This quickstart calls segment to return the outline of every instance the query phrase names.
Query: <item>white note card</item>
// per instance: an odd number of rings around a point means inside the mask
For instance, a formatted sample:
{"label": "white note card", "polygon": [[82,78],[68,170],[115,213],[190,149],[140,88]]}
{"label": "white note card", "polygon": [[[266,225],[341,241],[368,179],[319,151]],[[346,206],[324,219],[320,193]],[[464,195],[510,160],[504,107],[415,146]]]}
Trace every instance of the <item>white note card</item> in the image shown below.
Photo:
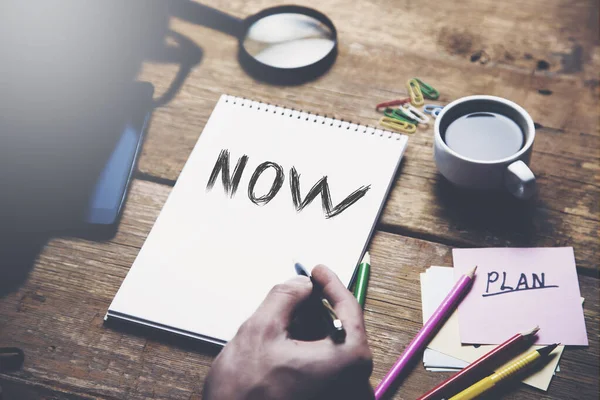
{"label": "white note card", "polygon": [[407,142],[406,136],[239,98],[223,95],[215,108],[147,239],[109,308],[106,318],[126,320],[221,344],[231,339],[243,321],[251,315],[273,285],[294,277],[294,261],[300,262],[309,269],[318,264],[325,264],[334,270],[345,284],[350,284],[356,267],[365,250],[394,178]]}

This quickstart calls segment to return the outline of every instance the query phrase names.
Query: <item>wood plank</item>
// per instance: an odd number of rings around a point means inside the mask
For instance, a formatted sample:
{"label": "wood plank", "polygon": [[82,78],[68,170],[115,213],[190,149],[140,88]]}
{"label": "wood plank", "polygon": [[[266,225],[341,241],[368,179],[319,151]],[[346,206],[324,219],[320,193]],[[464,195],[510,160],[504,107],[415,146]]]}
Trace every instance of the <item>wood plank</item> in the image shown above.
{"label": "wood plank", "polygon": [[[420,131],[413,137],[401,172],[379,228],[454,245],[574,245],[580,271],[591,276],[580,276],[591,347],[567,351],[562,366],[566,373],[560,373],[551,387],[550,398],[598,398],[598,284],[597,279],[598,230],[599,142],[598,109],[600,52],[598,44],[597,1],[536,0],[525,2],[436,2],[432,0],[391,2],[373,0],[357,3],[303,1],[332,17],[340,33],[340,56],[330,74],[315,82],[295,88],[272,87],[254,82],[241,71],[236,60],[236,40],[223,34],[175,21],[172,27],[195,41],[204,51],[204,58],[173,102],[156,111],[140,165],[143,176],[172,183],[177,177],[220,93],[226,92],[374,125],[378,117],[371,109],[376,102],[405,95],[404,80],[417,74],[442,90],[442,104],[471,93],[496,94],[519,102],[543,128],[539,129],[532,165],[540,180],[540,196],[528,206],[488,196],[457,194],[436,173],[431,158],[431,131]],[[18,398],[200,398],[200,386],[213,356],[211,351],[108,329],[102,325],[102,317],[170,190],[164,186],[137,181],[118,234],[113,241],[101,244],[78,240],[54,240],[41,256],[27,283],[14,294],[0,301],[0,343],[22,344],[28,356],[24,371],[0,376],[5,395],[18,392]],[[376,364],[372,382],[376,383],[419,327],[418,274],[429,264],[450,263],[449,246],[378,232],[371,247],[375,270],[365,314]],[[443,374],[427,374],[419,365],[406,380],[397,398],[413,398],[442,379]],[[148,64],[140,76],[155,83],[159,93],[164,92],[175,74],[176,67]],[[271,0],[255,2],[227,2],[220,0],[211,4],[240,18],[276,3]],[[539,399],[539,392],[521,389],[505,397]]]}
{"label": "wood plank", "polygon": [[[406,90],[396,77],[413,77],[415,72],[403,74],[390,65],[387,73],[377,73],[384,78],[394,77],[389,83],[376,87],[379,77],[353,78],[365,74],[358,70],[348,70],[340,80],[334,82],[333,71],[318,82],[282,91],[278,88],[255,83],[247,77],[231,78],[240,74],[239,67],[232,61],[226,67],[219,62],[219,71],[212,71],[204,64],[194,71],[177,97],[165,107],[155,110],[149,134],[140,163],[140,171],[166,179],[175,179],[197,140],[220,95],[224,93],[253,99],[363,124],[376,125],[381,115],[374,111],[374,105],[391,98],[406,97]],[[554,156],[569,150],[572,140],[582,140],[576,127],[561,122],[571,115],[578,103],[567,92],[574,90],[569,85],[565,85],[563,94],[551,98],[532,93],[533,89],[523,89],[520,82],[515,88],[510,77],[501,74],[491,77],[468,68],[458,67],[451,68],[443,64],[434,66],[414,65],[414,71],[421,70],[420,75],[433,84],[442,92],[441,104],[469,94],[482,93],[497,95],[511,99],[524,106],[540,126],[551,128],[554,124],[570,128],[551,131],[560,133],[560,141],[548,141],[542,146]],[[159,92],[164,90],[168,80],[174,72],[173,67],[153,65],[144,70],[142,78],[154,82],[158,87]],[[589,129],[582,135],[597,136],[598,124],[596,109],[597,104],[585,105],[583,112],[591,122],[586,124]],[[472,89],[476,82],[481,82],[480,88]],[[434,73],[446,75],[436,79]],[[386,67],[378,64],[378,71]],[[538,137],[536,149],[540,146]]]}
{"label": "wood plank", "polygon": [[[589,132],[598,130],[597,120],[591,111],[598,106],[598,70],[600,62],[597,29],[597,5],[594,1],[579,2],[576,6],[569,2],[557,0],[550,2],[531,2],[500,7],[493,1],[442,5],[432,1],[419,2],[418,6],[409,2],[395,3],[376,1],[362,2],[358,9],[336,1],[327,2],[309,1],[304,3],[321,10],[331,17],[337,25],[340,39],[340,55],[333,70],[326,76],[315,83],[295,88],[286,88],[283,92],[297,99],[286,99],[286,104],[301,108],[303,102],[321,98],[314,90],[333,90],[343,97],[349,96],[368,97],[360,110],[370,110],[375,101],[405,94],[404,85],[406,79],[417,74],[441,88],[444,102],[469,94],[484,93],[508,97],[527,108],[536,121],[544,119],[549,127]],[[209,78],[200,87],[272,101],[281,100],[281,88],[257,84],[242,72],[235,59],[237,42],[234,38],[200,27],[175,22],[172,27],[190,38],[205,50],[204,60],[188,80],[186,87],[204,76]],[[214,7],[239,17],[249,15],[263,8],[278,4],[270,0],[242,4],[222,1],[212,2]],[[163,90],[174,73],[174,69],[152,66],[151,70],[161,70],[160,77],[143,74]],[[317,102],[321,112],[331,114],[338,112],[339,104],[328,101]],[[484,50],[490,62],[471,62],[472,56]],[[548,63],[548,69],[538,69],[539,61]],[[356,110],[351,110],[344,118],[356,117]],[[549,91],[551,95],[541,95],[538,90]]]}
{"label": "wood plank", "polygon": [[532,161],[533,170],[538,174],[539,190],[537,197],[529,203],[522,203],[504,195],[465,192],[450,185],[435,169],[430,135],[416,135],[411,138],[402,170],[389,198],[381,219],[381,229],[428,238],[462,246],[573,246],[577,255],[578,267],[592,274],[598,274],[597,256],[600,246],[598,239],[599,217],[598,156],[598,138],[594,136],[573,135],[576,139],[572,142],[575,155],[566,150],[559,155],[551,155],[552,149],[562,132],[542,129],[539,133]]}
{"label": "wood plank", "polygon": [[[404,80],[418,74],[442,91],[441,104],[471,93],[495,94],[515,100],[527,109],[539,125],[533,158],[533,168],[539,179],[540,195],[532,203],[525,205],[488,196],[455,193],[439,178],[432,160],[432,127],[412,135],[400,178],[391,196],[382,219],[383,229],[465,246],[502,245],[539,246],[562,244],[575,246],[580,268],[593,273],[598,270],[595,256],[600,246],[598,239],[600,168],[600,142],[597,110],[599,91],[595,82],[600,56],[597,34],[597,21],[588,16],[598,14],[595,2],[580,2],[576,5],[559,0],[500,7],[492,1],[463,4],[421,2],[419,7],[411,3],[362,2],[358,9],[334,1],[325,3],[313,1],[305,3],[323,11],[337,23],[340,36],[340,55],[333,69],[323,78],[309,84],[284,89],[255,82],[243,73],[236,60],[236,41],[226,35],[178,21],[172,25],[204,49],[204,59],[188,78],[183,88],[171,103],[155,111],[149,136],[140,161],[140,169],[145,176],[174,183],[221,93],[249,97],[366,124],[376,124],[379,116],[372,108],[375,103],[391,98],[405,96]],[[148,64],[140,76],[155,83],[159,93],[165,91],[176,71],[176,66]],[[241,17],[273,4],[270,0],[249,4],[215,2],[214,7]],[[484,50],[490,58],[489,63],[471,62],[472,51]],[[536,69],[539,60],[550,63],[549,69]],[[540,95],[539,88],[553,91],[551,95]],[[580,61],[577,68],[572,67],[574,57]],[[584,55],[566,56],[581,51]]]}
{"label": "wood plank", "polygon": [[[549,246],[558,244],[575,245],[580,268],[598,270],[595,256],[600,248],[598,237],[600,174],[600,137],[593,134],[559,130],[542,127],[538,129],[531,165],[538,177],[539,195],[533,202],[522,204],[503,198],[465,194],[451,190],[437,172],[433,159],[433,127],[412,134],[398,182],[393,190],[382,218],[387,230],[409,233],[431,238],[435,236],[447,243],[475,246],[492,245]],[[180,99],[181,105],[171,104],[165,111],[158,110],[155,116],[151,135],[145,146],[140,168],[146,174],[175,181],[198,137],[201,128],[204,109],[210,109],[218,94],[213,92],[214,100],[191,96]],[[358,97],[345,97],[343,101],[330,94],[326,94],[318,101],[345,102],[345,109],[362,109],[357,105],[365,100]],[[371,110],[365,112],[371,116],[363,119],[373,123],[378,114]],[[314,111],[320,110],[313,104],[307,107],[305,102],[303,110]]]}
{"label": "wood plank", "polygon": [[[214,349],[108,328],[103,325],[103,315],[136,256],[171,189],[167,186],[139,180],[134,182],[122,223],[115,238],[103,243],[71,239],[53,239],[44,250],[25,284],[15,292],[0,300],[0,344],[21,346],[26,354],[25,366],[20,372],[0,374],[0,385],[16,393],[25,385],[31,399],[38,393],[60,399],[90,398],[139,399],[147,398],[172,399],[201,399],[201,387],[214,355]],[[373,262],[373,269],[365,312],[368,334],[376,363],[371,383],[377,383],[422,324],[418,276],[430,265],[451,265],[451,248],[444,245],[377,231],[370,246]],[[587,298],[584,308],[590,343],[589,348],[566,351],[561,366],[561,371],[554,379],[546,399],[594,399],[598,392],[599,328],[598,279],[580,275],[581,294]],[[414,398],[440,381],[446,374],[426,373],[421,365],[416,365],[395,398],[399,399]],[[539,399],[540,392],[519,386],[504,397],[511,399]]]}
{"label": "wood plank", "polygon": [[[441,89],[443,104],[467,94],[484,93],[506,97],[524,106],[538,123],[553,128],[598,133],[598,120],[594,111],[598,106],[597,70],[600,66],[600,53],[593,21],[588,28],[572,21],[588,21],[597,6],[594,2],[581,2],[576,6],[564,1],[556,0],[548,3],[532,2],[502,7],[491,1],[463,4],[423,2],[418,6],[377,1],[361,2],[360,12],[344,3],[310,1],[305,4],[320,9],[332,18],[338,26],[340,41],[340,55],[332,71],[318,81],[297,87],[282,88],[257,83],[243,73],[236,60],[237,41],[232,37],[201,27],[179,22],[173,22],[173,28],[191,39],[205,50],[204,60],[189,76],[182,90],[172,103],[156,112],[150,137],[140,164],[141,171],[167,179],[175,179],[180,169],[177,165],[165,164],[165,159],[184,163],[220,93],[226,93],[253,98],[363,123],[375,124],[379,116],[372,111],[373,104],[390,98],[406,96],[404,81],[417,74]],[[159,93],[165,92],[176,72],[176,66],[148,64],[140,77],[156,84]],[[216,8],[241,17],[275,4],[270,0],[245,4],[221,1],[212,3]],[[484,65],[470,62],[471,51],[489,52],[491,60]],[[561,63],[565,59],[578,59],[577,68],[563,68]],[[548,70],[536,70],[539,60],[550,63]],[[575,57],[565,55],[575,52],[574,46],[586,54]],[[541,95],[538,90],[551,91],[552,95]]]}
{"label": "wood plank", "polygon": [[[597,75],[591,67],[592,59],[597,50],[599,30],[598,25],[598,3],[593,1],[582,1],[575,3],[562,0],[536,0],[525,3],[512,0],[499,4],[490,0],[441,4],[432,0],[387,2],[383,0],[366,0],[352,7],[343,7],[343,3],[333,1],[325,3],[315,0],[303,1],[303,5],[316,8],[329,16],[337,26],[342,43],[346,37],[354,44],[357,38],[375,43],[432,54],[462,58],[485,65],[499,65],[531,72],[535,69],[552,73],[577,75],[585,70],[594,79]],[[211,2],[213,7],[241,18],[277,4],[271,0],[263,0],[237,4],[224,1]],[[481,51],[485,52],[477,59],[471,59]],[[581,47],[580,54],[572,50],[577,46]],[[549,65],[538,65],[540,61],[546,61]]]}

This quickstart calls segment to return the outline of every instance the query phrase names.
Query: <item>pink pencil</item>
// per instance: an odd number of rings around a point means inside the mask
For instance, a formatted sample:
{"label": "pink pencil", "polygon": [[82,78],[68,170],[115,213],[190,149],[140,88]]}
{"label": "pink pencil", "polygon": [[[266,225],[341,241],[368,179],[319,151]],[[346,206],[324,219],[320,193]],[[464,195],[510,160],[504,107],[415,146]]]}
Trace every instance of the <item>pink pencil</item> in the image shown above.
{"label": "pink pencil", "polygon": [[376,400],[380,400],[396,378],[400,375],[411,359],[414,356],[427,344],[461,300],[470,287],[477,267],[470,272],[462,276],[455,285],[440,305],[424,325],[377,387],[375,390],[375,396]]}

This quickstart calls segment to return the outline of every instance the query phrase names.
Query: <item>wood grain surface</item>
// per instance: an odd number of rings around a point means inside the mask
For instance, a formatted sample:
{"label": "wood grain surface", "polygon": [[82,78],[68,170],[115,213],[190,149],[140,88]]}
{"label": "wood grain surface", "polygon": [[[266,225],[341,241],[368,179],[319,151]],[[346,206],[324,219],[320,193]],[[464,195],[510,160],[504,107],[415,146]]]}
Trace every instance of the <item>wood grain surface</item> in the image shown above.
{"label": "wood grain surface", "polygon": [[[457,191],[440,177],[433,161],[433,129],[421,129],[410,137],[407,152],[371,244],[373,270],[364,314],[375,363],[372,382],[375,386],[421,326],[419,274],[431,265],[451,265],[451,247],[520,246],[574,246],[590,346],[565,350],[560,370],[546,394],[518,384],[508,389],[502,399],[598,399],[599,325],[600,130],[599,119],[600,79],[600,45],[597,1],[538,0],[501,2],[490,0],[453,2],[371,0],[356,2],[307,0],[297,3],[321,10],[332,19],[338,30],[339,56],[333,68],[321,79],[296,87],[270,86],[253,80],[244,73],[237,62],[237,40],[229,35],[174,19],[170,27],[202,48],[202,58],[171,102],[155,110],[135,180],[116,237],[104,243],[72,238],[53,239],[45,246],[24,283],[0,300],[0,346],[20,346],[26,353],[26,363],[20,371],[0,374],[5,399],[200,399],[203,380],[218,349],[145,331],[104,326],[104,314],[142,245],[221,93],[226,93],[370,125],[377,124],[376,103],[406,96],[405,81],[416,75],[441,90],[440,105],[470,94],[498,95],[519,103],[530,113],[537,125],[532,165],[539,182],[539,193],[531,202],[521,203],[504,196]],[[394,398],[414,399],[449,375],[442,373],[427,373],[417,361]],[[154,83],[158,95],[166,91],[177,73],[177,65],[146,63],[139,78]],[[216,0],[211,5],[240,19],[277,3],[272,0],[248,2]]]}
{"label": "wood grain surface", "polygon": [[[185,342],[139,330],[114,329],[103,324],[103,316],[151,228],[171,188],[164,185],[139,180],[134,183],[121,226],[115,238],[105,243],[68,239],[54,239],[47,245],[24,287],[3,299],[0,305],[0,342],[22,347],[28,356],[22,371],[2,376],[0,380],[5,391],[36,390],[33,395],[52,389],[56,391],[51,398],[68,398],[66,394],[119,399],[193,399],[200,398],[202,382],[217,349],[200,344]],[[451,265],[451,247],[445,245],[384,232],[377,232],[370,247],[373,269],[365,310],[366,324],[375,365],[371,381],[376,385],[421,326],[421,311],[419,274],[431,265]],[[566,399],[592,398],[598,391],[597,369],[598,365],[598,290],[596,277],[580,276],[581,294],[587,298],[584,308],[590,344],[589,349],[567,349],[561,362],[561,372],[556,376],[547,398]],[[417,364],[405,380],[396,398],[413,399],[448,375],[427,372]],[[519,386],[508,393],[506,398],[538,399],[540,392]]]}

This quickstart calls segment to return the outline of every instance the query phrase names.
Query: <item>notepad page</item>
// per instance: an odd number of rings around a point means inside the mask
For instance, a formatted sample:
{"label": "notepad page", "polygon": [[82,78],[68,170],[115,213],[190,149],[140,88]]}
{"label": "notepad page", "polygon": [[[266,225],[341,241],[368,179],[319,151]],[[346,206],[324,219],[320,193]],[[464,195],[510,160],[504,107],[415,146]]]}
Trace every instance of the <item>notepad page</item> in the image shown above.
{"label": "notepad page", "polygon": [[[356,266],[365,250],[406,145],[406,136],[229,96],[222,96],[214,110],[146,241],[111,305],[108,314],[221,343],[231,339],[243,321],[251,315],[273,286],[295,276],[294,262],[300,262],[309,269],[318,264],[325,264],[334,270],[345,284],[350,284]],[[222,181],[223,171],[217,174],[211,189],[209,182],[220,157],[226,153],[229,158],[229,176],[236,176],[235,166],[240,162],[237,189],[233,194],[233,179],[227,193]],[[326,190],[316,194],[311,202],[306,202],[307,194],[324,176]],[[324,191],[329,193],[330,205],[323,198]]]}

